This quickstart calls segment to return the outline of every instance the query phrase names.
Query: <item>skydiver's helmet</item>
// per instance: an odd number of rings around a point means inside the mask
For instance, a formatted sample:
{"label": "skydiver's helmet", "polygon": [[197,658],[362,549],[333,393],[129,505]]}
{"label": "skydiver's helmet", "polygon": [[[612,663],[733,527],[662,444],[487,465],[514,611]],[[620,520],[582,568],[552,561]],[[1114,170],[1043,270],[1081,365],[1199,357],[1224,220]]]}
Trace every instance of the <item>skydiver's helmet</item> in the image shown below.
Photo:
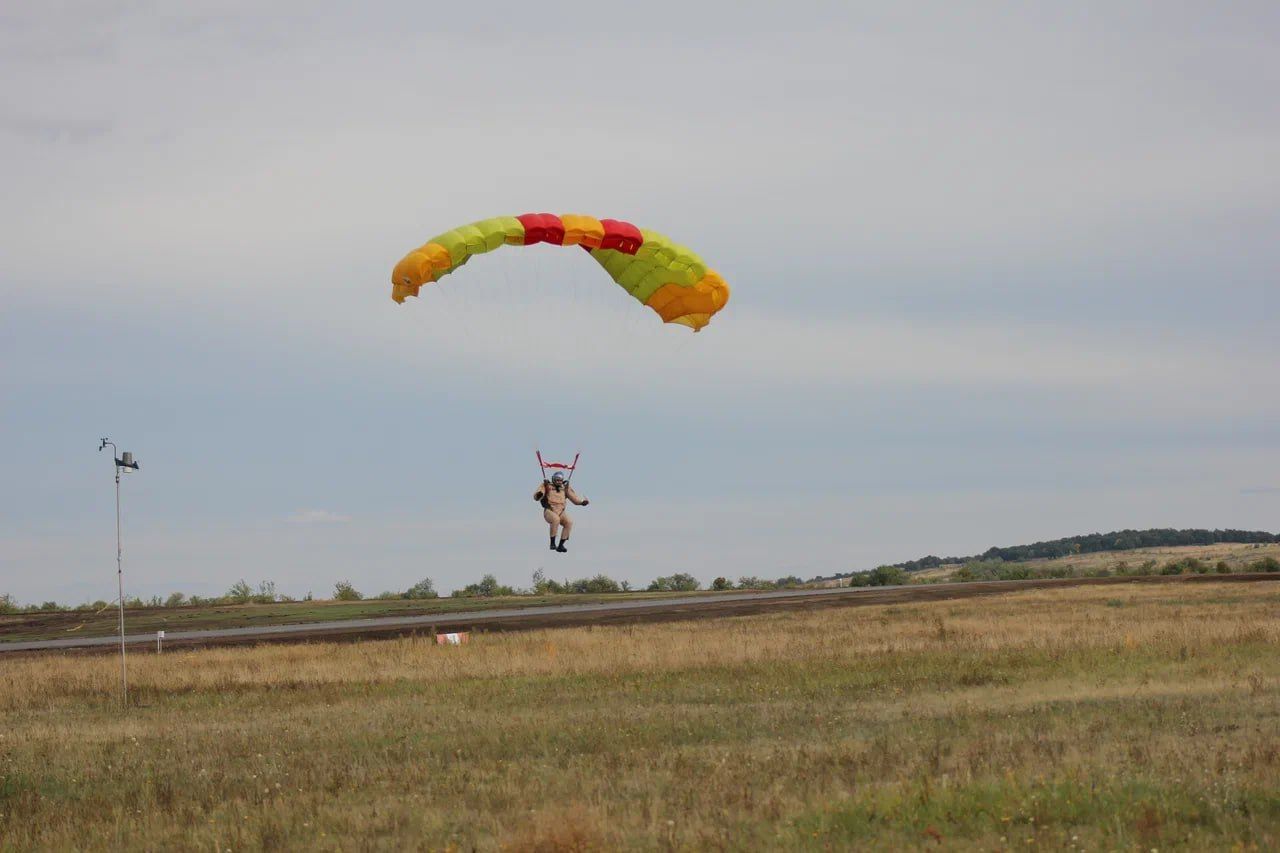
{"label": "skydiver's helmet", "polygon": [[565,485],[566,479],[563,473],[558,471],[552,475],[551,480],[553,486],[557,488],[561,488]]}

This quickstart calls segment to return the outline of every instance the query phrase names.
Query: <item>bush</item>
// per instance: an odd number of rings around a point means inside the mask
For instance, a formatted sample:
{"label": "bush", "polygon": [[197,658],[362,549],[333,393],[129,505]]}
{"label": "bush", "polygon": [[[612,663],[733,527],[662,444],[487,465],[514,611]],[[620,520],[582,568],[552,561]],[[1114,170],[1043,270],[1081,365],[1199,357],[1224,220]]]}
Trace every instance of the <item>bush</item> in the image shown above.
{"label": "bush", "polygon": [[547,579],[543,571],[540,569],[534,572],[532,579],[533,585],[532,591],[536,594],[544,595],[579,594],[610,594],[630,591],[630,584],[625,581],[620,583],[603,574],[599,574],[591,578],[584,578],[559,582]]}
{"label": "bush", "polygon": [[185,594],[178,592],[174,592],[169,595],[165,601],[165,606],[170,608],[184,606],[187,602]]}
{"label": "bush", "polygon": [[560,583],[546,578],[545,573],[542,569],[537,569],[532,576],[532,591],[538,595],[556,595],[568,592],[568,582]]}
{"label": "bush", "polygon": [[741,590],[768,590],[774,588],[774,583],[754,576],[749,576],[745,577],[740,577],[736,587]]}
{"label": "bush", "polygon": [[1220,574],[1229,574],[1231,571],[1230,567],[1225,560],[1219,560],[1215,566],[1215,571]]}
{"label": "bush", "polygon": [[224,597],[228,603],[241,604],[246,604],[250,602],[253,596],[253,590],[247,582],[242,578],[230,588]]}
{"label": "bush", "polygon": [[336,583],[334,591],[334,599],[340,601],[356,601],[361,600],[365,597],[348,581],[344,580]]}
{"label": "bush", "polygon": [[266,604],[277,602],[278,598],[274,582],[265,580],[259,583],[257,591],[253,595],[251,599],[253,603]]}
{"label": "bush", "polygon": [[490,597],[515,595],[516,591],[511,586],[500,585],[493,574],[485,574],[479,583],[469,585],[460,590],[453,590],[452,597]]}
{"label": "bush", "polygon": [[783,577],[779,578],[774,581],[774,586],[779,589],[796,588],[802,586],[804,582],[801,578],[793,575]]}
{"label": "bush", "polygon": [[623,590],[617,582],[605,575],[599,574],[589,579],[581,579],[574,581],[570,584],[572,593],[592,593],[596,594],[609,593],[618,593]]}
{"label": "bush", "polygon": [[[891,565],[882,565],[873,570],[856,572],[848,576],[850,587],[858,587],[900,585],[912,583],[911,575],[899,566]],[[963,567],[957,573],[957,579],[964,581],[979,579],[972,576],[973,571],[966,571],[967,567]]]}
{"label": "bush", "polygon": [[700,584],[693,576],[686,573],[678,573],[671,576],[657,578],[648,586],[648,591],[669,591],[682,592],[695,591],[700,588]]}
{"label": "bush", "polygon": [[1254,562],[1250,566],[1250,570],[1256,572],[1280,572],[1280,561],[1273,557],[1269,556]]}
{"label": "bush", "polygon": [[1170,561],[1163,566],[1159,574],[1169,576],[1181,574],[1183,570],[1183,564],[1179,561]]}
{"label": "bush", "polygon": [[437,598],[438,594],[435,589],[433,580],[429,578],[425,578],[412,586],[403,594],[403,598],[412,600],[431,599]]}
{"label": "bush", "polygon": [[713,580],[712,589],[719,591],[730,590],[732,586],[726,578],[722,577],[718,577]]}
{"label": "bush", "polygon": [[984,581],[1000,579],[999,573],[1002,562],[987,560],[985,561],[971,561],[964,564],[954,573],[954,579],[961,582]]}
{"label": "bush", "polygon": [[903,569],[893,566],[879,566],[870,572],[868,585],[875,586],[903,585],[910,582],[909,576]]}

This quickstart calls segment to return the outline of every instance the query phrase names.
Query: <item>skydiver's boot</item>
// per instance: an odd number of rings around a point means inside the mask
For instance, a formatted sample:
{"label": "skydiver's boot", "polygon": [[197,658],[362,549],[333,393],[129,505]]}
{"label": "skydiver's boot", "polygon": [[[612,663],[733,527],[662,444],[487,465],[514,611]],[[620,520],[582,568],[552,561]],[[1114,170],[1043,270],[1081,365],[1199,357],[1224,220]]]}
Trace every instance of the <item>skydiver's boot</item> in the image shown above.
{"label": "skydiver's boot", "polygon": [[553,534],[550,538],[550,550],[555,551],[557,550],[556,538]]}
{"label": "skydiver's boot", "polygon": [[553,550],[563,553],[567,552],[566,540],[562,538],[558,546]]}

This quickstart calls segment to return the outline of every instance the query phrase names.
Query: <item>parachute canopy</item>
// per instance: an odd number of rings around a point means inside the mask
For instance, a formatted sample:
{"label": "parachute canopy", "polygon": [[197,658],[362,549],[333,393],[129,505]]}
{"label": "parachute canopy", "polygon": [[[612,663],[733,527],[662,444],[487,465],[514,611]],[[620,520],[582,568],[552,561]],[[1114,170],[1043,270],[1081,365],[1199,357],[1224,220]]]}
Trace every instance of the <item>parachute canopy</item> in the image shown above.
{"label": "parachute canopy", "polygon": [[640,229],[629,223],[610,219],[598,220],[588,216],[536,213],[519,216],[487,219],[450,230],[409,253],[394,267],[392,298],[399,303],[409,296],[418,296],[421,286],[436,281],[461,267],[474,255],[485,253],[505,245],[524,246],[542,242],[566,246],[577,245],[588,251],[614,281],[641,303],[652,308],[666,323],[678,323],[699,331],[728,301],[729,287],[719,274],[708,268],[698,255],[656,232]]}

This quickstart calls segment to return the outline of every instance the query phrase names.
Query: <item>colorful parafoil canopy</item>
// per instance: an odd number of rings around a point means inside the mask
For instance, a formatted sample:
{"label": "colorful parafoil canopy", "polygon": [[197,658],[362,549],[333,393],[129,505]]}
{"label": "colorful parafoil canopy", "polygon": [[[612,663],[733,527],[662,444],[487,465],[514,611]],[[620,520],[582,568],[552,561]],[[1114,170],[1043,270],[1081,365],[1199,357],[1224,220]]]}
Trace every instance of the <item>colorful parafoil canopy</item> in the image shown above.
{"label": "colorful parafoil canopy", "polygon": [[698,331],[729,301],[729,287],[719,274],[709,269],[698,255],[656,232],[640,229],[626,222],[571,214],[559,216],[545,213],[487,219],[448,231],[409,253],[394,267],[392,298],[397,302],[418,294],[421,287],[458,269],[474,255],[485,253],[505,245],[524,246],[542,242],[565,246],[578,245],[587,250],[617,284],[642,303],[654,309],[665,322],[682,324]]}

